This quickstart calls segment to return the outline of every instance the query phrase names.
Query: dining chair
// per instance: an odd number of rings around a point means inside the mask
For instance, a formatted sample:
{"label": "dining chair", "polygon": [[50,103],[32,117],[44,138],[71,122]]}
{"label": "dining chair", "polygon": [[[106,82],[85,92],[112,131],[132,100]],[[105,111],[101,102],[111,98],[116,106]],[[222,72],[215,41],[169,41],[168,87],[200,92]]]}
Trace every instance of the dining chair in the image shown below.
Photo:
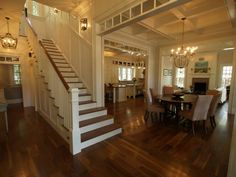
{"label": "dining chair", "polygon": [[145,91],[144,94],[146,102],[146,108],[144,118],[145,122],[147,122],[150,116],[151,117],[153,122],[154,116],[155,114],[158,118],[159,116],[159,118],[161,121],[164,115],[165,111],[165,110],[163,106],[159,104],[152,103],[150,99],[149,94],[148,95]]}
{"label": "dining chair", "polygon": [[174,88],[171,86],[163,86],[163,95],[172,95],[174,92]]}
{"label": "dining chair", "polygon": [[[173,86],[163,86],[163,95],[166,96],[174,94],[174,90]],[[167,108],[169,113],[174,114],[176,113],[176,106],[172,104],[166,105]]]}
{"label": "dining chair", "polygon": [[217,108],[218,104],[220,101],[221,92],[216,90],[208,90],[206,93],[206,95],[213,95],[213,97],[210,107],[209,112],[209,116],[212,128],[216,127],[215,115]]}
{"label": "dining chair", "polygon": [[203,121],[203,125],[204,127],[205,133],[207,132],[206,125],[206,120],[207,120],[209,116],[208,117],[210,105],[212,101],[213,97],[212,95],[198,95],[196,102],[194,103],[193,104],[190,110],[183,110],[179,112],[179,115],[184,118],[189,120],[192,121],[192,131],[195,136],[195,126],[196,122],[201,121]]}

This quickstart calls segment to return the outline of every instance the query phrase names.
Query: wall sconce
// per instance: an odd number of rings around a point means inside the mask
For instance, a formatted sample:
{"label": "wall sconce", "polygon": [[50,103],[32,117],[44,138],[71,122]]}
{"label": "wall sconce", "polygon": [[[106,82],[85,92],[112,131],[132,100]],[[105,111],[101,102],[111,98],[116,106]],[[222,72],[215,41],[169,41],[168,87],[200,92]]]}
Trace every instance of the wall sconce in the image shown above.
{"label": "wall sconce", "polygon": [[83,18],[80,20],[81,26],[81,30],[84,31],[86,30],[88,26],[88,22],[87,18]]}

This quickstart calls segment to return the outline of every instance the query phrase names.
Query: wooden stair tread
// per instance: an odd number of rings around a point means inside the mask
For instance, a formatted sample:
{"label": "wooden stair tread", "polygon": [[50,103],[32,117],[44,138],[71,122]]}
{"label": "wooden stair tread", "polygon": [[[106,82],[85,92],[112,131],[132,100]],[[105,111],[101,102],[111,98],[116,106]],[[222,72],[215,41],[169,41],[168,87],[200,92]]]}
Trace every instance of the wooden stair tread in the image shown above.
{"label": "wooden stair tread", "polygon": [[62,76],[65,78],[79,78],[76,76]]}
{"label": "wooden stair tread", "polygon": [[60,54],[61,56],[61,52],[57,50],[47,50],[46,48],[46,50],[49,54],[53,53],[54,54]]}
{"label": "wooden stair tread", "polygon": [[66,62],[53,62],[56,64],[69,64]]}
{"label": "wooden stair tread", "polygon": [[59,49],[55,46],[51,45],[43,44],[46,49],[54,49],[58,50]]}
{"label": "wooden stair tread", "polygon": [[84,89],[88,89],[85,87],[80,87],[78,88],[79,90]]}
{"label": "wooden stair tread", "polygon": [[59,56],[64,58],[65,57],[61,54],[53,53],[49,53],[50,56]]}
{"label": "wooden stair tread", "polygon": [[59,71],[62,73],[76,73],[73,71]]}
{"label": "wooden stair tread", "polygon": [[89,104],[94,103],[96,103],[96,101],[88,100],[90,101],[83,101],[79,102],[79,105]]}
{"label": "wooden stair tread", "polygon": [[55,45],[52,41],[50,41],[52,42],[48,41],[42,41],[43,44],[52,45],[56,46]]}
{"label": "wooden stair tread", "polygon": [[76,83],[83,83],[78,81],[76,81],[78,82],[74,81],[68,81],[67,83],[71,84]]}
{"label": "wooden stair tread", "polygon": [[56,66],[59,68],[72,68],[69,66]]}
{"label": "wooden stair tread", "polygon": [[95,130],[91,131],[81,134],[81,142],[88,141],[86,140],[92,139],[99,136],[107,133],[117,129],[120,128],[122,128],[117,124],[110,124],[112,125],[105,126]]}
{"label": "wooden stair tread", "polygon": [[108,108],[104,107],[96,107],[98,108],[93,108],[80,111],[79,110],[79,115],[82,115],[96,112],[105,110]]}
{"label": "wooden stair tread", "polygon": [[101,116],[94,118],[86,120],[80,121],[79,126],[82,127],[83,127],[93,124],[107,120],[112,119],[114,118],[110,115],[104,115],[106,116]]}
{"label": "wooden stair tread", "polygon": [[79,94],[79,97],[86,96],[91,96],[91,94],[87,93],[83,93],[85,94]]}
{"label": "wooden stair tread", "polygon": [[54,60],[59,60],[66,61],[64,57],[59,58],[51,57],[53,61]]}

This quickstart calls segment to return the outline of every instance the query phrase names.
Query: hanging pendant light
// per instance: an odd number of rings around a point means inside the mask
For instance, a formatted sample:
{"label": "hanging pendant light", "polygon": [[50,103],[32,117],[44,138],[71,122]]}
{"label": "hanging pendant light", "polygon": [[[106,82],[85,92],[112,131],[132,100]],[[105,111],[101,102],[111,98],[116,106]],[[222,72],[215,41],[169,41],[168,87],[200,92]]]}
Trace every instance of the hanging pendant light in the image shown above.
{"label": "hanging pendant light", "polygon": [[184,23],[186,19],[187,18],[183,18],[181,19],[183,23],[182,39],[182,43],[181,47],[180,47],[176,49],[172,49],[171,52],[171,58],[173,58],[175,66],[178,68],[182,68],[187,67],[190,60],[195,54],[195,51],[199,48],[195,46],[196,47],[186,47],[185,49],[184,44]]}
{"label": "hanging pendant light", "polygon": [[10,18],[9,17],[5,17],[5,18],[7,22],[7,33],[3,36],[0,37],[2,46],[3,48],[16,49],[17,45],[17,38],[14,38],[11,34],[10,32],[9,34],[9,22]]}

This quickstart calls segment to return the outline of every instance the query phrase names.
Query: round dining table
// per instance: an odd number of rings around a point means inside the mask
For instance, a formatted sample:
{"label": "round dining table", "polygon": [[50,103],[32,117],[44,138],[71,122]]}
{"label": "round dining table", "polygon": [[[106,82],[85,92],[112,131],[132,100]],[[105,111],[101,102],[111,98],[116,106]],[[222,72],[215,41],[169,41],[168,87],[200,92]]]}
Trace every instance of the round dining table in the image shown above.
{"label": "round dining table", "polygon": [[[183,105],[191,105],[196,101],[197,97],[197,95],[191,94],[185,94],[185,95],[178,97],[177,97],[173,95],[157,95],[156,98],[158,101],[162,101],[161,102],[164,106],[168,107],[168,105],[173,105],[175,108],[175,112],[174,114],[178,125],[179,123],[180,118],[179,115],[179,111],[181,111],[181,108],[185,106]],[[168,109],[167,107],[166,110]]]}
{"label": "round dining table", "polygon": [[180,103],[187,104],[191,104],[195,102],[197,97],[197,95],[190,94],[186,94],[180,97],[178,97],[171,95],[158,95],[157,94],[156,99],[161,101],[164,102],[168,102],[174,104],[182,104]]}

